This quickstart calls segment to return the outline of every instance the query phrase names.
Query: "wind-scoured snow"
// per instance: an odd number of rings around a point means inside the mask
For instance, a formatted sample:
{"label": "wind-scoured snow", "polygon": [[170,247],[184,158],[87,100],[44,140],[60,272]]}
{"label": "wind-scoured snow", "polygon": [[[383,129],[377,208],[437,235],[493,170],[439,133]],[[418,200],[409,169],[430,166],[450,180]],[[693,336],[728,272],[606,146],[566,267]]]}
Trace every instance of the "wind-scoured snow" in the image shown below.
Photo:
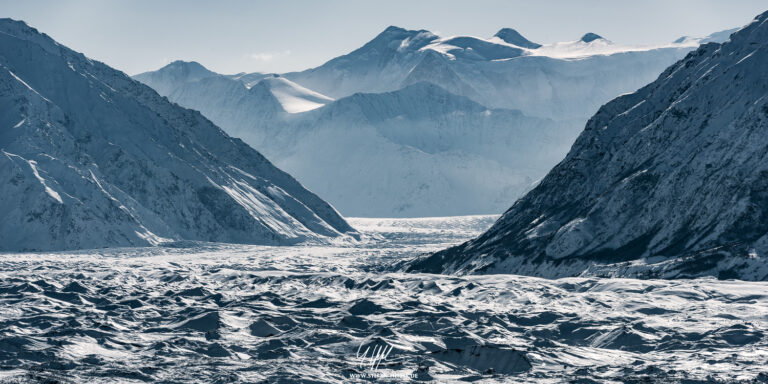
{"label": "wind-scoured snow", "polygon": [[[240,140],[231,138],[197,112],[181,108],[122,73],[62,46],[22,22],[0,18],[0,218],[0,251],[48,250],[153,245],[163,241],[198,240],[266,244],[284,244],[356,234],[334,209]],[[185,66],[174,73],[186,79],[198,79],[206,76],[206,70],[200,66]]]}
{"label": "wind-scoured snow", "polygon": [[707,43],[664,71],[656,81],[631,94],[624,95],[603,106],[586,126],[569,153],[532,191],[515,203],[488,232],[474,240],[415,262],[410,270],[437,272],[512,273],[551,277],[586,275],[676,278],[703,276],[768,281],[768,197],[766,193],[768,106],[768,13],[763,13],[723,44]]}
{"label": "wind-scoured snow", "polygon": [[333,101],[333,99],[303,87],[287,79],[277,76],[273,76],[264,79],[259,82],[265,85],[279,102],[283,109],[289,113],[297,113],[309,111],[320,107]]}
{"label": "wind-scoured snow", "polygon": [[[216,244],[200,244],[186,248],[131,248],[97,251],[0,255],[0,382],[157,382],[180,383],[241,382],[472,382],[495,383],[629,382],[650,383],[754,383],[766,379],[768,298],[766,283],[698,279],[677,281],[583,278],[552,280],[510,275],[480,276],[452,276],[390,272],[386,266],[474,237],[493,223],[496,215],[421,219],[348,219],[363,235],[363,241],[353,244],[282,247]],[[387,350],[382,360],[370,361],[373,351]]]}

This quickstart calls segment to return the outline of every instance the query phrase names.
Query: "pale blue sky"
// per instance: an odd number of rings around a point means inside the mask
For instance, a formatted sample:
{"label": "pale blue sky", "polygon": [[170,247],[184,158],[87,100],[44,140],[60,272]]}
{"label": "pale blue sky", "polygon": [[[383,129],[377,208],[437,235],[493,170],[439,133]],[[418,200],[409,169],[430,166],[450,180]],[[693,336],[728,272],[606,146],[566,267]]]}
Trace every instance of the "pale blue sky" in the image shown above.
{"label": "pale blue sky", "polygon": [[503,27],[512,27],[531,40],[542,43],[577,39],[586,32],[594,32],[618,43],[635,44],[669,42],[683,35],[703,36],[713,32],[743,25],[768,8],[766,0],[651,0],[635,1],[613,0],[547,0],[532,1],[494,0],[453,1],[413,0],[381,1],[353,0],[213,1],[191,0],[183,1],[143,0],[121,1],[95,0],[0,0],[0,16],[23,20],[68,46],[131,74],[155,69],[175,59],[195,60],[215,71],[225,73],[264,71],[269,72],[285,72],[313,67],[362,45],[390,24],[412,29],[428,29],[443,36],[458,35],[490,36]]}

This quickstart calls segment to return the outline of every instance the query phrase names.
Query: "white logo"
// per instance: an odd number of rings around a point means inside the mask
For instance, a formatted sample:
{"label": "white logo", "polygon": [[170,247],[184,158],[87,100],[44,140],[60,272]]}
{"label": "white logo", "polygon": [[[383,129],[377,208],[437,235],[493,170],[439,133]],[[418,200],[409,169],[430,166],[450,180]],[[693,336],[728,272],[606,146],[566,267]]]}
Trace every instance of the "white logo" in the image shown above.
{"label": "white logo", "polygon": [[364,343],[361,343],[357,351],[356,355],[360,368],[365,369],[367,368],[375,372],[378,370],[380,363],[386,359],[392,351],[393,347],[389,345],[381,345],[377,344],[372,350],[370,345],[361,352]]}

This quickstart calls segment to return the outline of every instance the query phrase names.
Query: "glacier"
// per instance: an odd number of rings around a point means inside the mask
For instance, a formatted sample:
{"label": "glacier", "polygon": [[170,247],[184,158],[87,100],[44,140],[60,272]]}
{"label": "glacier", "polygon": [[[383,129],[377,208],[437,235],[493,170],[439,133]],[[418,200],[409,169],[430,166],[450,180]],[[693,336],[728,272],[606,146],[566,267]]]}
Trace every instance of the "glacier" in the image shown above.
{"label": "glacier", "polygon": [[[361,242],[303,244],[289,247],[206,243],[185,247],[152,247],[44,253],[0,254],[0,382],[157,382],[180,383],[242,382],[310,382],[333,383],[402,382],[563,383],[759,383],[765,380],[767,295],[766,282],[720,281],[713,279],[648,280],[583,277],[552,280],[515,275],[461,276],[393,272],[389,267],[422,253],[431,252],[479,235],[497,219],[498,215],[406,219],[350,218],[348,222],[363,234]],[[360,355],[377,348],[390,351],[374,371]]]}

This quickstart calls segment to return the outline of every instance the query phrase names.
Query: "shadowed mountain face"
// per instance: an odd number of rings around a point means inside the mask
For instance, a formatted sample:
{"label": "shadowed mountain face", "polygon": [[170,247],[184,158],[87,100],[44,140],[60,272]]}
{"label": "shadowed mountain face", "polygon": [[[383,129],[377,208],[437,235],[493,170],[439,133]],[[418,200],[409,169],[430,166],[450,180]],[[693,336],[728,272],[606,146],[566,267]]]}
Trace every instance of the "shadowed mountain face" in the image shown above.
{"label": "shadowed mountain face", "polygon": [[476,239],[418,261],[410,269],[437,272],[488,273],[502,272],[554,277],[584,275],[680,277],[705,275],[760,280],[768,278],[768,181],[768,162],[764,156],[768,151],[768,38],[768,12],[731,36],[725,44],[707,43],[664,71],[657,80],[634,93],[622,96],[605,105],[593,116],[567,156],[536,188],[514,204],[489,231]]}
{"label": "shadowed mountain face", "polygon": [[[196,240],[244,243],[285,244],[303,240],[354,234],[354,230],[326,203],[240,140],[231,138],[197,112],[181,108],[122,73],[62,46],[22,22],[2,18],[0,22],[0,178],[0,217],[0,251],[49,250],[157,244],[169,240]],[[200,67],[184,73],[187,77],[205,78],[207,71]]]}

